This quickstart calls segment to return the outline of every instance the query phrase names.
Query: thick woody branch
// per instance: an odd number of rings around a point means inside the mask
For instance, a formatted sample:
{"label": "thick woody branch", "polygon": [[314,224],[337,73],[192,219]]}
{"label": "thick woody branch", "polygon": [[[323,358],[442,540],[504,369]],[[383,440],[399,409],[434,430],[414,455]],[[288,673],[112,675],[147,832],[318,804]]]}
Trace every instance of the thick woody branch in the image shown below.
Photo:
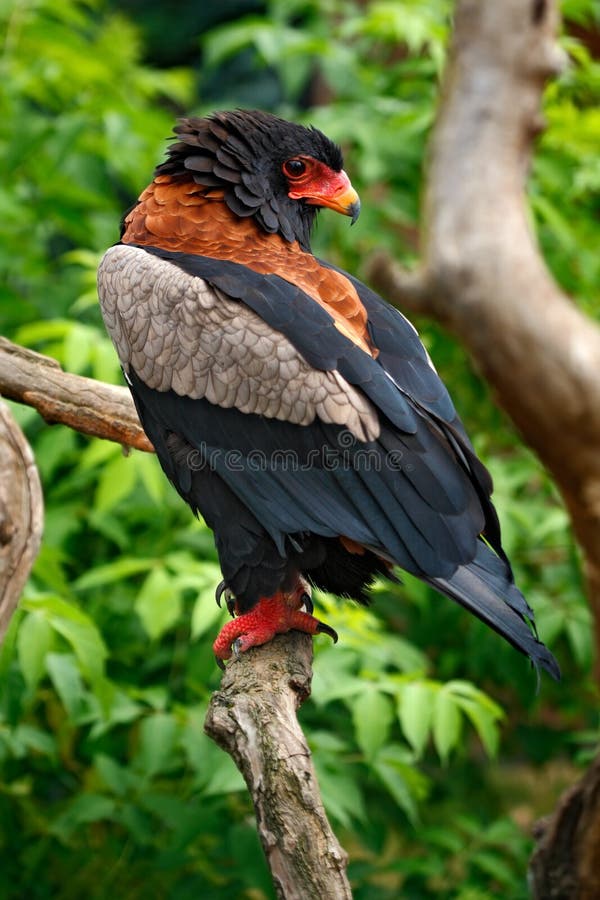
{"label": "thick woody branch", "polygon": [[432,307],[431,297],[432,289],[428,279],[428,272],[424,269],[408,270],[395,261],[387,252],[380,251],[373,254],[368,262],[367,269],[368,277],[378,288],[384,296],[404,311],[426,315],[431,313]]}
{"label": "thick woody branch", "polygon": [[205,724],[206,732],[232,756],[245,779],[254,803],[260,839],[270,867],[278,897],[282,900],[305,900],[309,898],[327,898],[333,900],[348,900],[352,896],[345,872],[347,858],[331,829],[324,812],[309,749],[296,717],[296,711],[310,693],[312,653],[312,639],[296,632],[290,632],[255,650],[250,650],[228,665],[220,689],[212,697]]}
{"label": "thick woody branch", "polygon": [[126,446],[153,453],[153,448],[142,429],[131,396],[126,388],[110,385],[88,378],[64,372],[57,361],[14,344],[0,336],[0,396],[34,407],[49,424],[61,423],[85,434],[117,442]]}
{"label": "thick woody branch", "polygon": [[43,499],[39,478],[31,450],[23,434],[11,415],[7,405],[0,401],[0,642],[5,634],[39,549],[43,528]]}

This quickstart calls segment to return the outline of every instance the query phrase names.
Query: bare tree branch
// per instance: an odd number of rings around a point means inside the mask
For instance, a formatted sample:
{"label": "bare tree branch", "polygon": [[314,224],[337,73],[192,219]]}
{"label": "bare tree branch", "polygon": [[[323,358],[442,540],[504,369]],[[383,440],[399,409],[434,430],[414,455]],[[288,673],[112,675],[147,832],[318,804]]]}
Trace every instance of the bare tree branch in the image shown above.
{"label": "bare tree branch", "polygon": [[408,270],[397,263],[387,252],[379,251],[374,253],[367,266],[368,276],[377,286],[382,294],[403,310],[426,315],[431,313],[432,304],[431,299],[432,288],[429,282],[428,270],[424,269]]}
{"label": "bare tree branch", "polygon": [[345,872],[347,858],[331,829],[324,812],[309,749],[296,718],[296,710],[309,695],[312,675],[312,640],[307,636],[294,631],[277,637],[268,644],[245,653],[228,665],[219,691],[213,694],[205,723],[206,732],[232,756],[245,779],[254,803],[260,838],[272,873],[278,897],[284,900],[305,900],[309,898],[349,900],[352,896]]}
{"label": "bare tree branch", "polygon": [[0,402],[0,642],[4,636],[38,552],[43,530],[43,498],[38,474],[31,449],[19,427],[12,417],[6,404]]}
{"label": "bare tree branch", "polygon": [[110,385],[88,378],[64,372],[57,361],[14,344],[0,336],[0,396],[34,407],[49,424],[62,423],[84,434],[111,440],[126,446],[153,453],[153,448],[142,429],[130,393],[126,388]]}
{"label": "bare tree branch", "polygon": [[379,259],[370,274],[394,302],[436,318],[457,335],[495,391],[498,400],[556,480],[571,515],[573,527],[584,552],[589,597],[597,623],[598,661],[600,657],[600,364],[600,328],[587,318],[559,288],[547,270],[530,227],[525,188],[534,139],[542,127],[540,104],[545,81],[560,71],[565,58],[556,41],[558,14],[555,0],[462,0],[458,3],[455,30],[442,100],[431,148],[425,199],[419,290],[407,290],[407,276],[393,261]]}

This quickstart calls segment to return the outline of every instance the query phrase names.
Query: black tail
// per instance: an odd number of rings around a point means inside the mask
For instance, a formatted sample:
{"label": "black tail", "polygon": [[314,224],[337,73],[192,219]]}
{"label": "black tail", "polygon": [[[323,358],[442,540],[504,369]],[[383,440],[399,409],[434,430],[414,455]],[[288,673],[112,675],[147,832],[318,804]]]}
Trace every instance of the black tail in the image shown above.
{"label": "black tail", "polygon": [[485,543],[480,542],[474,560],[460,568],[449,578],[434,578],[424,579],[438,590],[461,604],[501,635],[517,649],[530,658],[535,667],[544,669],[556,680],[560,680],[560,669],[553,655],[536,636],[533,612],[512,580],[510,571],[504,561],[494,554]]}

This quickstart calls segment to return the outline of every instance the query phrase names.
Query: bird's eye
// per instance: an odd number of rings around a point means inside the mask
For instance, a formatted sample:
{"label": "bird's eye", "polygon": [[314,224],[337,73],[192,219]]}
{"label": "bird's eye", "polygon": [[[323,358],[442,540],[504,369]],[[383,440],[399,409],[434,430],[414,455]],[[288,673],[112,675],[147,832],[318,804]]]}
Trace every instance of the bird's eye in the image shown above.
{"label": "bird's eye", "polygon": [[283,165],[283,170],[285,175],[291,178],[298,178],[304,174],[305,174],[307,166],[303,160],[295,158],[293,158],[286,161]]}

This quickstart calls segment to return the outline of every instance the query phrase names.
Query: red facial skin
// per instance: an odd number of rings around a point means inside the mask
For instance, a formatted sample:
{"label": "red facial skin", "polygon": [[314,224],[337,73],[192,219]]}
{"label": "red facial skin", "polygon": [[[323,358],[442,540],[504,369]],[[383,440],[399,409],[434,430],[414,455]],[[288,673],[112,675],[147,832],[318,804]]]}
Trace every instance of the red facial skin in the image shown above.
{"label": "red facial skin", "polygon": [[[304,199],[308,204],[327,207],[343,214],[352,216],[355,221],[360,209],[360,203],[358,195],[352,186],[345,171],[336,172],[323,163],[310,157],[304,156],[299,156],[285,162],[283,166],[283,172],[287,179],[290,187],[287,195],[292,199]],[[300,174],[296,175],[290,165],[297,162],[302,163],[306,169]]]}

